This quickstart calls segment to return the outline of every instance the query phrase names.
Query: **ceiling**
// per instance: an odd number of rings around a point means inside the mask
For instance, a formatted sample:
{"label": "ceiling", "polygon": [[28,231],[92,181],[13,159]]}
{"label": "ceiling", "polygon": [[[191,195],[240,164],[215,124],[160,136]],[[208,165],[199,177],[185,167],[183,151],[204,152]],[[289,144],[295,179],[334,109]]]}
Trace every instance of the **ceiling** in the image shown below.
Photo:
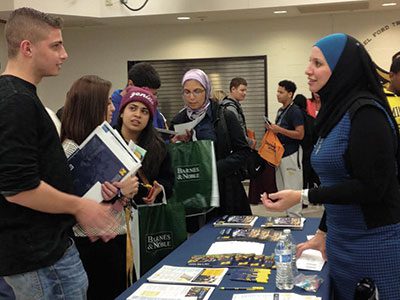
{"label": "ceiling", "polygon": [[[207,11],[176,14],[178,13],[127,16],[109,17],[98,18],[68,15],[61,15],[65,22],[65,27],[88,27],[111,26],[148,25],[179,24],[184,22],[185,24],[207,22],[239,21],[279,18],[281,18],[318,15],[323,14],[333,14],[351,12],[364,12],[379,11],[400,10],[400,0],[358,0],[339,3],[312,4],[308,5],[294,5],[270,8],[238,9],[230,9],[214,11]],[[0,21],[8,18],[9,11],[0,11]],[[180,21],[176,18],[182,15],[191,17],[191,20]],[[383,7],[382,3],[393,2],[398,4],[395,6]],[[273,14],[277,10],[287,10],[286,14]],[[118,0],[114,0],[113,5],[121,5]]]}
{"label": "ceiling", "polygon": [[[171,14],[139,16],[129,16],[105,18],[87,18],[64,16],[66,22],[65,26],[97,26],[101,25],[112,26],[143,25],[156,25],[167,24],[192,23],[211,22],[234,21],[254,20],[276,18],[307,16],[318,14],[331,14],[347,12],[386,11],[387,10],[400,9],[400,1],[371,0],[364,1],[330,4],[319,4],[295,6],[282,6],[277,10],[286,10],[287,14],[273,14],[278,8],[263,8],[234,10],[216,11],[209,11],[180,14]],[[397,6],[387,7],[382,7],[382,3],[390,2],[398,2]],[[191,17],[191,20],[180,21],[176,18],[182,15]]]}

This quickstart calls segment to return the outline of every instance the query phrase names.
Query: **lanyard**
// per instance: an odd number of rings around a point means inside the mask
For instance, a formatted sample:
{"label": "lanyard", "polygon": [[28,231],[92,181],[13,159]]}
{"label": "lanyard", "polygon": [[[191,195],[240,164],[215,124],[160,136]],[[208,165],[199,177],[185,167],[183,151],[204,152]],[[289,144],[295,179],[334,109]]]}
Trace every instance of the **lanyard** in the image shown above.
{"label": "lanyard", "polygon": [[294,103],[295,102],[291,102],[279,115],[278,113],[275,123],[278,125],[280,125],[284,117],[290,108]]}

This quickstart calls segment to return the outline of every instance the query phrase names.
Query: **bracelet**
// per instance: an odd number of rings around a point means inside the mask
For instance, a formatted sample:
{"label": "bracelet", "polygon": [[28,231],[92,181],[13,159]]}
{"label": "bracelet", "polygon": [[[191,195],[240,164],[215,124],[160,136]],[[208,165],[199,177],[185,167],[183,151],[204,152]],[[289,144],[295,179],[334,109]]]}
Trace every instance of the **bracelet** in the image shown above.
{"label": "bracelet", "polygon": [[315,235],[320,234],[321,234],[325,237],[327,233],[319,229],[318,228],[315,234]]}
{"label": "bracelet", "polygon": [[124,195],[120,189],[118,191],[118,196],[117,194],[118,198],[123,199],[121,200],[128,199],[129,201],[130,198],[129,197]]}
{"label": "bracelet", "polygon": [[305,205],[309,205],[309,200],[308,193],[309,189],[303,189],[301,192],[300,204],[301,203]]}

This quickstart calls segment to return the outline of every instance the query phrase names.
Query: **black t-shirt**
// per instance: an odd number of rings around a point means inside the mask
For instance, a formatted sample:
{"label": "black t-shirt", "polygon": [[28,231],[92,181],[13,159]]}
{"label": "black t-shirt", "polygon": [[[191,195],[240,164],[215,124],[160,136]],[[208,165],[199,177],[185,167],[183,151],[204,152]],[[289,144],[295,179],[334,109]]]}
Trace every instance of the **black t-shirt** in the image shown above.
{"label": "black t-shirt", "polygon": [[71,215],[42,213],[7,201],[4,197],[13,195],[36,188],[43,181],[61,191],[71,192],[72,183],[66,159],[55,127],[50,117],[36,94],[36,87],[30,83],[13,76],[0,76],[0,213],[0,276],[23,273],[51,265],[61,258],[69,244],[68,237],[75,220]]}
{"label": "black t-shirt", "polygon": [[[302,113],[300,109],[296,104],[293,103],[283,109],[279,108],[276,120],[276,124],[285,129],[290,130],[294,130],[298,126],[304,125],[304,118]],[[278,134],[278,137],[283,146],[285,150],[283,156],[284,157],[288,156],[294,153],[298,150],[301,140],[293,139],[286,136],[282,134]]]}

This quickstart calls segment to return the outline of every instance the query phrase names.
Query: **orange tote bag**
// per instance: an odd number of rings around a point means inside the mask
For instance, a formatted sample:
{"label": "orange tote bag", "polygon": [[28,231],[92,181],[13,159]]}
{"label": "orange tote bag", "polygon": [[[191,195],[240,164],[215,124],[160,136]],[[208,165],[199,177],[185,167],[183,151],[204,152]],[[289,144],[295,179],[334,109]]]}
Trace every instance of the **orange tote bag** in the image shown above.
{"label": "orange tote bag", "polygon": [[277,166],[279,165],[282,158],[284,152],[284,148],[277,136],[277,135],[270,130],[268,130],[264,135],[259,149],[258,152],[261,157],[272,165]]}

